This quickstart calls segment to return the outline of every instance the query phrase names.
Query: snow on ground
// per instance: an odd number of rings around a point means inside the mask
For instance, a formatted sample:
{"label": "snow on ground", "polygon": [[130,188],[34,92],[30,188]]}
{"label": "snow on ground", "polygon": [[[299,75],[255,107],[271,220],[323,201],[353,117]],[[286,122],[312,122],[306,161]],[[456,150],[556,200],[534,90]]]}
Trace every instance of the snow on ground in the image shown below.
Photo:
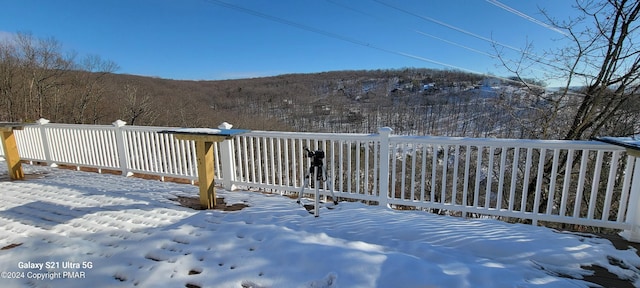
{"label": "snow on ground", "polygon": [[244,287],[573,287],[589,287],[587,282],[566,277],[580,278],[591,273],[580,266],[599,265],[622,277],[638,280],[640,261],[634,250],[616,250],[608,240],[560,232],[545,228],[483,219],[470,220],[421,212],[395,211],[387,208],[342,202],[331,210],[321,209],[319,218],[314,217],[289,198],[252,192],[219,192],[228,204],[244,203],[250,206],[239,211],[228,212],[215,210],[197,211],[177,205],[172,199],[179,195],[196,197],[197,186],[26,165],[27,181],[9,181],[4,163],[0,163],[0,249],[0,287]]}

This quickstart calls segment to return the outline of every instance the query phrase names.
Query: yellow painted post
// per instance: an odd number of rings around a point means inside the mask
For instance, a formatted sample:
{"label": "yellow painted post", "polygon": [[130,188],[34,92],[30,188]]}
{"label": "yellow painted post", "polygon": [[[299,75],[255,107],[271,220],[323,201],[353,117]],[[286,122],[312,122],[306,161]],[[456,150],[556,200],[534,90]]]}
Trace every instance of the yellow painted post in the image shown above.
{"label": "yellow painted post", "polygon": [[8,129],[6,130],[2,130],[2,142],[4,150],[4,156],[6,160],[9,171],[10,178],[15,180],[19,180],[24,178],[24,173],[22,167],[20,158],[15,138],[12,129]]}
{"label": "yellow painted post", "polygon": [[200,202],[203,209],[214,209],[216,202],[214,175],[214,142],[223,142],[227,137],[213,135],[191,134],[175,134],[175,139],[181,140],[194,141],[196,148],[196,160],[198,175]]}
{"label": "yellow painted post", "polygon": [[214,154],[213,143],[208,141],[195,141],[196,148],[197,164],[199,184],[200,202],[203,209],[213,209],[216,204],[216,199],[214,183]]}
{"label": "yellow painted post", "polygon": [[223,130],[214,129],[212,130],[203,129],[196,131],[188,129],[182,129],[161,131],[157,133],[169,133],[174,135],[174,139],[186,141],[194,141],[196,150],[196,162],[198,174],[199,189],[200,199],[200,203],[203,209],[211,209],[215,208],[216,202],[216,198],[214,178],[214,168],[215,162],[214,143],[218,143],[228,139],[232,139],[234,135],[246,132],[248,130],[233,130],[222,128]]}

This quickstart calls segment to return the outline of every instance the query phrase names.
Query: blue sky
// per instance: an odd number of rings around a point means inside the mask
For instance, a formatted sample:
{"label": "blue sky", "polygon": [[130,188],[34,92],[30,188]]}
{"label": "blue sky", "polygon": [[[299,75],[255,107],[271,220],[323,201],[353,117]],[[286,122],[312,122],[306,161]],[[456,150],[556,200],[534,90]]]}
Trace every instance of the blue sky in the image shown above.
{"label": "blue sky", "polygon": [[174,79],[205,80],[257,77],[291,73],[304,73],[342,70],[419,68],[456,69],[503,76],[508,76],[497,60],[487,54],[496,54],[489,41],[497,41],[504,51],[514,57],[516,49],[523,49],[528,42],[532,42],[537,53],[559,47],[563,35],[537,23],[531,19],[544,20],[538,9],[543,8],[556,17],[564,20],[573,13],[570,7],[573,1],[542,0],[457,0],[437,1],[405,0],[304,0],[273,1],[255,0],[58,0],[0,0],[0,35],[28,32],[39,38],[53,37],[63,45],[65,51],[76,51],[80,56],[92,54],[116,62],[121,68],[115,72]]}

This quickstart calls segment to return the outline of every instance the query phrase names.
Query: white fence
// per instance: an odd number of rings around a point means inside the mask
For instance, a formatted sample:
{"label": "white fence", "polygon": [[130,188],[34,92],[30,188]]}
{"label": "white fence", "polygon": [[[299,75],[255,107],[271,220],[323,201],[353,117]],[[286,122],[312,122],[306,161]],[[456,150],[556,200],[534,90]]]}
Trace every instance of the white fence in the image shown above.
{"label": "white fence", "polygon": [[[488,215],[545,221],[611,228],[625,230],[625,238],[640,241],[638,204],[640,200],[640,161],[626,153],[622,147],[592,141],[558,141],[405,136],[391,135],[391,128],[381,128],[378,134],[351,134],[303,133],[255,131],[237,136],[232,140],[215,144],[215,179],[226,188],[260,189],[283,193],[300,191],[304,176],[310,167],[310,160],[303,148],[322,150],[326,153],[325,165],[330,184],[338,197],[392,206],[396,208],[422,209],[449,215]],[[118,120],[111,126],[56,124],[43,120],[15,132],[22,160],[122,171],[124,175],[136,173],[197,180],[197,173],[194,142],[173,139],[171,134],[156,133],[168,127],[127,126]],[[329,186],[320,191],[326,195]]]}
{"label": "white fence", "polygon": [[[65,165],[122,171],[123,175],[128,175],[136,173],[182,178],[193,180],[197,179],[195,152],[194,143],[175,139],[169,134],[161,134],[157,132],[168,128],[159,127],[125,126],[124,122],[116,121],[111,126],[93,125],[52,124],[42,119],[35,125],[30,125],[21,130],[15,132],[21,158],[28,161],[47,163],[53,165]],[[217,163],[218,169],[221,164]]]}

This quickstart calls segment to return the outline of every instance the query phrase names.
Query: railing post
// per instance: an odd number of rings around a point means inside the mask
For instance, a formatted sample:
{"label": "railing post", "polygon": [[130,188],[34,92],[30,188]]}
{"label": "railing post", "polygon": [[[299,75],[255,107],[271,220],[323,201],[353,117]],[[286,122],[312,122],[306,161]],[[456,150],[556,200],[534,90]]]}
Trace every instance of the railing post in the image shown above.
{"label": "railing post", "polygon": [[633,163],[629,163],[629,165],[634,165],[634,169],[632,181],[630,191],[630,195],[628,203],[627,220],[632,226],[630,230],[624,230],[620,235],[627,240],[631,242],[640,242],[640,155],[636,156],[635,155]]}
{"label": "railing post", "polygon": [[388,127],[383,127],[378,129],[379,136],[380,152],[380,159],[378,175],[379,183],[379,196],[378,194],[379,202],[378,200],[380,206],[387,206],[389,197],[389,187],[390,165],[390,146],[389,141],[390,135],[393,130]]}
{"label": "railing post", "polygon": [[[221,154],[220,159],[222,174],[223,182],[223,186],[226,190],[231,191],[236,189],[235,185],[232,184],[236,179],[235,167],[233,143],[233,139],[229,139],[219,143],[219,146]],[[217,127],[220,129],[231,129],[232,125],[226,122],[224,122]]]}
{"label": "railing post", "polygon": [[122,171],[122,175],[127,177],[133,175],[128,168],[126,150],[123,129],[122,129],[127,123],[121,120],[118,120],[112,123],[114,127],[117,152],[119,160],[119,165]]}
{"label": "railing post", "polygon": [[48,137],[47,136],[46,129],[45,125],[50,123],[50,120],[44,119],[45,118],[41,118],[35,122],[39,125],[40,134],[42,142],[42,146],[45,158],[45,163],[51,167],[57,167],[57,164],[53,162],[51,155],[51,151]]}

